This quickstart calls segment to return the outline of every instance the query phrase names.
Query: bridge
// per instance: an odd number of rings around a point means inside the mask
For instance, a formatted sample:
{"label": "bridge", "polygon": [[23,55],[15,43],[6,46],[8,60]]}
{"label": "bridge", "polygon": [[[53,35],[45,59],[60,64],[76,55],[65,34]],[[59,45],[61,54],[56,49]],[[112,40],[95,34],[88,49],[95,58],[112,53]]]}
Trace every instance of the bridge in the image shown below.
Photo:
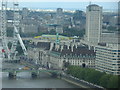
{"label": "bridge", "polygon": [[61,73],[63,71],[59,70],[49,69],[44,68],[39,70],[35,69],[31,69],[27,70],[18,68],[16,69],[4,68],[3,67],[2,72],[14,72],[15,70],[16,73],[23,72],[44,72],[57,73]]}
{"label": "bridge", "polygon": [[[8,73],[8,77],[11,78],[16,78],[17,74],[17,73],[24,72],[30,72],[32,77],[34,78],[35,77],[39,77],[40,73],[41,72],[45,72],[51,74],[51,76],[56,77],[56,76],[61,74],[62,72],[62,70],[58,70],[47,67],[44,67],[40,65],[35,63],[33,59],[30,59],[26,57],[20,57],[20,58],[19,62],[15,63],[17,62],[12,63],[14,62],[10,63],[12,62],[3,62],[4,65],[3,66],[1,71],[3,72],[7,72]],[[23,65],[23,67],[19,67],[17,66],[16,68],[16,64],[18,63],[18,65]]]}
{"label": "bridge", "polygon": [[7,68],[3,68],[2,71],[3,72],[8,72],[9,73],[8,76],[10,78],[16,78],[17,74],[17,73],[24,72],[30,72],[32,77],[34,78],[39,77],[40,73],[40,72],[44,72],[49,73],[52,75],[50,76],[56,77],[56,76],[61,74],[63,72],[60,70],[46,69],[47,68],[39,69],[29,69],[27,70],[18,68],[14,69]]}

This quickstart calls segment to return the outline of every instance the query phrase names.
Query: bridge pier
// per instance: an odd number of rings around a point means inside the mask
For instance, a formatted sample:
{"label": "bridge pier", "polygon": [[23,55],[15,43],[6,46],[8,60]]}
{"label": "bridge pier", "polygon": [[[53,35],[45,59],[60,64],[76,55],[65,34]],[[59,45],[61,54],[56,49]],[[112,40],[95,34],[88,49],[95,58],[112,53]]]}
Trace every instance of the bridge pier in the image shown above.
{"label": "bridge pier", "polygon": [[12,72],[9,72],[9,76],[7,77],[12,78],[16,78],[17,73],[16,72],[16,71]]}
{"label": "bridge pier", "polygon": [[39,71],[35,71],[37,72],[31,72],[31,77],[33,78],[37,78],[39,75]]}
{"label": "bridge pier", "polygon": [[57,73],[53,72],[51,74],[52,77],[56,78],[58,75]]}

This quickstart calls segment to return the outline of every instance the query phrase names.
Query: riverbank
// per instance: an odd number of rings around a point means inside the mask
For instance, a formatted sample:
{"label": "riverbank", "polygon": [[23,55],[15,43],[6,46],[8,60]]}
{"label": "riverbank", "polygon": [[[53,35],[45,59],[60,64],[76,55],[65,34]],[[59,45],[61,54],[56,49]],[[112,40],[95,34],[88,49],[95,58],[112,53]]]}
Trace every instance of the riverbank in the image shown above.
{"label": "riverbank", "polygon": [[[61,79],[67,82],[77,86],[81,88],[91,88],[89,87],[75,81],[75,79],[71,78],[68,76],[63,75],[59,76],[58,74],[57,78]],[[46,71],[47,74],[52,75],[51,73],[47,72]]]}
{"label": "riverbank", "polygon": [[[27,72],[22,72],[18,73],[16,78],[14,79],[9,79],[8,77],[8,73],[3,73],[2,82],[2,87],[4,88],[21,88],[19,89],[24,88],[35,88],[35,89],[38,88],[37,90],[40,88],[80,88],[77,86],[72,84],[65,81],[64,80],[52,77],[50,76],[52,75],[50,75],[45,72],[41,72],[38,78],[31,78],[31,73]],[[16,89],[12,89],[14,90]]]}
{"label": "riverbank", "polygon": [[61,75],[57,77],[65,81],[75,85],[81,88],[89,88],[89,90],[92,89],[92,90],[98,88],[102,90],[104,90],[104,88],[100,86],[93,84],[83,80],[79,80],[79,79],[74,77],[70,75],[64,74]]}

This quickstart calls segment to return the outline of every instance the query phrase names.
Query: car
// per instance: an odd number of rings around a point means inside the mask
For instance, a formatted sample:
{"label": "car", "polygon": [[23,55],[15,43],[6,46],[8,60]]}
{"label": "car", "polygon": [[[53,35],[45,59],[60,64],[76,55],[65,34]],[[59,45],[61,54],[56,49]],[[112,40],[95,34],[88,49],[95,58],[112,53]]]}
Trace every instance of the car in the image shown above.
{"label": "car", "polygon": [[19,68],[20,71],[22,68]]}
{"label": "car", "polygon": [[44,68],[39,67],[41,68],[38,68],[38,70],[42,70]]}

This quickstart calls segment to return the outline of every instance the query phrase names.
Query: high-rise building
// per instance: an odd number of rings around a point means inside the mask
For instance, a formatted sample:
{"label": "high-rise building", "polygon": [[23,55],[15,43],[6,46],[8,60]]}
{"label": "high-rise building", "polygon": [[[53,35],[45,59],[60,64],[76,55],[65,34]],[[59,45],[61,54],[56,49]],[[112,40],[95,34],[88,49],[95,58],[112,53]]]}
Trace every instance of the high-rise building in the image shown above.
{"label": "high-rise building", "polygon": [[63,18],[64,20],[63,9],[61,8],[57,8],[56,13],[56,17],[54,23],[59,25],[60,26],[56,28],[56,32],[59,33],[63,33],[63,21],[64,23]]}
{"label": "high-rise building", "polygon": [[100,38],[102,29],[102,7],[99,6],[94,4],[92,4],[88,6],[86,10],[86,39],[87,41],[92,43],[96,43],[96,44],[100,42]]}
{"label": "high-rise building", "polygon": [[57,8],[57,15],[62,15],[63,13],[63,9],[61,8]]}
{"label": "high-rise building", "polygon": [[118,27],[120,30],[120,0],[118,3]]}
{"label": "high-rise building", "polygon": [[61,8],[57,8],[56,14],[56,18],[55,23],[61,25],[63,22],[63,9]]}
{"label": "high-rise building", "polygon": [[23,8],[22,11],[22,18],[24,19],[28,16],[29,12],[30,11],[26,8]]}

